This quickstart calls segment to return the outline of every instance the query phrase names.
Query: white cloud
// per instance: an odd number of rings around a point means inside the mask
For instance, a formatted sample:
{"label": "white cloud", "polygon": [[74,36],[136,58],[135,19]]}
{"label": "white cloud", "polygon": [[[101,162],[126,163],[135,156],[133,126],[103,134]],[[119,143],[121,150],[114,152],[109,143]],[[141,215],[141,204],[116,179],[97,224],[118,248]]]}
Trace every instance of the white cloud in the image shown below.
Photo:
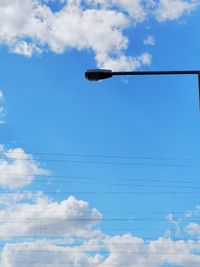
{"label": "white cloud", "polygon": [[10,51],[16,54],[23,55],[29,57],[31,57],[33,53],[38,53],[39,55],[42,51],[41,49],[34,44],[33,43],[29,43],[23,40],[21,41],[19,41],[10,46]]}
{"label": "white cloud", "polygon": [[175,217],[173,213],[169,213],[166,218],[169,222],[173,224],[174,228],[173,226],[174,229],[174,233],[172,233],[172,232],[171,230],[171,235],[179,236],[181,233],[181,229],[180,225],[181,219],[176,217]]}
{"label": "white cloud", "polygon": [[86,2],[95,5],[99,4],[104,8],[109,8],[114,9],[119,8],[123,11],[127,12],[133,21],[134,22],[140,22],[144,21],[147,15],[147,10],[146,12],[145,7],[143,4],[141,0],[131,0],[133,1],[127,0],[86,0]]}
{"label": "white cloud", "polygon": [[177,20],[182,16],[185,14],[190,13],[194,10],[195,10],[199,3],[198,1],[192,1],[174,0],[160,0],[158,4],[158,8],[155,11],[155,15],[157,20],[160,21],[173,20]]}
{"label": "white cloud", "polygon": [[31,155],[25,153],[25,151],[21,148],[16,148],[7,150],[6,151],[2,145],[0,147],[0,186],[3,187],[12,189],[17,188],[19,188],[27,185],[31,183],[34,178],[35,175],[48,175],[48,171],[41,168],[38,163],[34,160],[33,159]]}
{"label": "white cloud", "polygon": [[[46,49],[46,45],[52,51],[56,53],[61,53],[70,48],[74,48],[79,50],[88,49],[93,50],[96,56],[98,66],[106,65],[107,69],[110,67],[108,62],[114,58],[119,62],[119,58],[122,52],[127,49],[128,39],[124,36],[122,32],[129,24],[129,18],[122,12],[117,10],[107,9],[89,8],[85,9],[83,5],[81,5],[81,1],[68,1],[60,11],[55,13],[46,5],[42,5],[39,1],[33,0],[10,0],[8,1],[1,1],[0,6],[0,42],[7,45],[11,52],[22,54],[29,57],[36,52],[40,53]],[[98,61],[98,58],[102,58],[103,53],[105,61]]]}
{"label": "white cloud", "polygon": [[102,218],[101,214],[95,209],[91,209],[87,202],[76,199],[72,196],[67,199],[60,202],[55,202],[51,200],[46,196],[41,193],[36,193],[27,192],[11,195],[13,194],[8,194],[7,199],[5,197],[0,199],[0,239],[8,239],[20,236],[27,236],[32,237],[36,236],[53,238],[54,237],[81,237],[90,238],[95,235],[99,235],[99,231],[92,231],[93,226]]}
{"label": "white cloud", "polygon": [[200,212],[200,205],[197,205],[195,209],[193,210],[187,211],[184,216],[188,222],[189,218],[192,221],[194,221],[187,224],[185,229],[188,234],[194,237],[199,238],[200,236],[200,224],[195,222],[195,220],[199,218]]}
{"label": "white cloud", "polygon": [[187,233],[191,235],[191,236],[200,237],[200,224],[194,223],[189,223],[186,228]]}
{"label": "white cloud", "polygon": [[[200,250],[200,245],[192,241],[175,241],[165,238],[160,238],[146,243],[142,238],[135,237],[127,233],[126,235],[109,237],[102,239],[103,246],[96,248],[98,247],[93,248],[92,244],[72,245],[67,244],[63,245],[59,245],[47,240],[34,241],[8,244],[2,249],[0,267],[23,267],[28,266],[33,267],[41,267],[48,264],[48,266],[52,267],[61,265],[81,267],[90,266],[94,267],[121,266],[141,267],[148,266],[157,267],[165,264],[176,265],[181,267],[192,266],[199,266],[200,262],[200,256],[197,254]],[[102,247],[103,247],[103,252],[107,253],[102,253]]]}
{"label": "white cloud", "polygon": [[181,266],[200,265],[200,256],[195,254],[193,251],[196,250],[196,252],[200,251],[200,245],[192,241],[184,242],[186,241],[174,241],[170,239],[166,238],[161,238],[149,242],[145,242],[142,238],[135,237],[129,234],[121,236],[109,237],[104,242],[108,250],[109,255],[101,266],[101,267],[105,267],[110,265],[115,266],[123,265],[124,266],[140,267],[147,266],[152,266],[156,267],[165,264],[169,264]]}
{"label": "white cloud", "polygon": [[[53,11],[47,4],[52,1],[26,0],[2,0],[0,3],[0,44],[7,45],[11,52],[24,55],[30,57],[35,53],[41,53],[47,50],[57,53],[62,53],[67,50],[73,48],[79,50],[93,50],[98,67],[112,68],[115,70],[124,69],[133,69],[147,64],[141,60],[138,65],[138,59],[140,55],[134,57],[125,53],[128,47],[128,37],[124,34],[124,30],[153,17],[159,21],[173,20],[177,20],[183,15],[192,11],[198,6],[198,1],[168,0],[160,0],[158,3],[150,0],[145,2],[138,0],[128,1],[130,0],[78,0],[60,1],[61,7],[58,12]],[[152,39],[147,43],[153,43]],[[144,50],[141,54],[145,54]]]}
{"label": "white cloud", "polygon": [[148,35],[143,41],[144,45],[151,45],[151,46],[155,45],[155,39],[152,35]]}
{"label": "white cloud", "polygon": [[60,266],[81,267],[92,267],[99,266],[103,258],[100,254],[96,254],[93,256],[86,253],[79,247],[62,246],[58,246],[46,241],[40,241],[38,242],[34,242],[14,244],[9,244],[4,247],[1,257],[0,267],[43,267],[48,265],[50,267]]}
{"label": "white cloud", "polygon": [[[97,223],[101,222],[102,216],[97,209],[90,207],[88,202],[78,200],[73,196],[61,201],[54,201],[41,193],[24,192],[0,196],[0,236],[3,242],[7,242],[1,252],[0,267],[41,267],[45,265],[52,267],[59,265],[63,265],[75,267],[94,267],[121,266],[142,267],[150,265],[156,267],[166,264],[177,265],[181,267],[186,267],[191,265],[200,266],[200,243],[192,240],[183,240],[175,241],[170,238],[161,237],[151,241],[146,241],[142,238],[134,236],[130,233],[119,236],[110,236],[105,234],[99,230],[95,230]],[[168,219],[173,220],[173,218],[170,214]]]}
{"label": "white cloud", "polygon": [[150,65],[151,63],[152,56],[148,53],[143,53],[142,55],[134,58],[123,55],[122,55],[117,58],[110,58],[105,56],[107,55],[100,55],[102,56],[98,57],[98,61],[102,63],[100,64],[103,68],[107,68],[109,65],[109,69],[116,70],[122,69],[123,70],[127,70],[140,68],[143,65]]}

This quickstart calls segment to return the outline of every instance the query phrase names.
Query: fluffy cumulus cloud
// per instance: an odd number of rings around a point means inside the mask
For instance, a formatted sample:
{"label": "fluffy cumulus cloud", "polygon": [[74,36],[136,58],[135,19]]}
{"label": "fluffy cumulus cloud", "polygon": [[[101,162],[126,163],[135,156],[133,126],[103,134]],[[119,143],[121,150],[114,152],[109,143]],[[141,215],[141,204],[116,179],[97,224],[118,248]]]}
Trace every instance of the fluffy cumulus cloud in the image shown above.
{"label": "fluffy cumulus cloud", "polygon": [[[120,62],[125,60],[127,65],[126,68],[133,68],[135,65],[134,58],[127,57],[123,54],[128,45],[128,39],[124,36],[122,32],[129,24],[129,19],[122,11],[105,8],[85,7],[83,2],[76,0],[66,2],[61,10],[57,12],[53,12],[48,5],[42,4],[36,0],[14,0],[0,2],[0,42],[7,45],[12,52],[29,56],[36,52],[41,53],[47,49],[47,48],[56,53],[61,53],[70,48],[75,48],[79,50],[85,49],[89,49],[93,50],[99,67],[105,65],[108,67],[111,60],[116,60],[118,68]],[[140,17],[137,13],[134,17]]]}
{"label": "fluffy cumulus cloud", "polygon": [[0,145],[0,186],[6,188],[13,189],[22,187],[26,185],[30,184],[36,175],[48,175],[48,171],[40,167],[39,163],[38,163],[34,160],[33,159],[31,155],[25,153],[25,151],[21,148],[16,148],[7,150],[3,147],[5,146]]}
{"label": "fluffy cumulus cloud", "polygon": [[135,267],[142,267],[147,266],[158,267],[167,264],[183,267],[200,265],[200,241],[190,239],[176,240],[162,237],[148,241],[129,233],[121,235],[113,236],[108,235],[99,230],[98,223],[100,223],[102,218],[101,214],[97,209],[90,207],[89,203],[71,196],[61,201],[56,201],[51,199],[42,193],[34,193],[27,191],[27,192],[3,194],[0,197],[0,233],[1,243],[3,244],[0,257],[0,267],[26,267],[24,266],[37,267],[48,266],[53,267],[57,266],[88,267],[126,266]]}
{"label": "fluffy cumulus cloud", "polygon": [[[56,202],[51,200],[46,196],[40,193],[23,192],[25,193],[17,193],[13,194],[11,193],[4,197],[0,198],[0,239],[10,239],[16,237],[51,237],[49,238],[68,237],[91,238],[96,235],[100,234],[99,231],[92,231],[93,226],[102,218],[101,214],[95,209],[91,209],[88,203],[84,201],[78,200],[72,196],[60,202]],[[15,222],[13,226],[13,221]]]}
{"label": "fluffy cumulus cloud", "polygon": [[35,267],[40,267],[47,266],[54,267],[58,266],[75,267],[79,266],[80,267],[93,267],[100,266],[99,264],[101,263],[103,258],[100,254],[90,255],[78,246],[79,247],[63,246],[59,246],[46,241],[41,241],[39,242],[34,242],[15,244],[5,246],[2,252],[0,266],[3,267],[28,267],[26,266]]}
{"label": "fluffy cumulus cloud", "polygon": [[[82,50],[93,50],[98,67],[102,67],[116,69],[134,69],[144,65],[149,65],[151,62],[151,55],[144,51],[140,54],[136,56],[127,55],[126,51],[128,47],[128,38],[123,31],[129,27],[135,27],[138,23],[142,23],[143,21],[153,17],[159,21],[176,20],[186,13],[193,11],[198,5],[198,1],[168,0],[153,1],[127,0],[83,0],[53,1],[53,3],[61,3],[60,9],[56,11],[50,8],[50,1],[28,0],[2,0],[0,3],[0,43],[7,46],[11,52],[24,55],[30,57],[35,53],[41,53],[48,50],[57,53],[61,53],[71,48]],[[143,57],[148,58],[148,60],[142,60]]]}
{"label": "fluffy cumulus cloud", "polygon": [[[96,266],[101,262],[103,258],[100,254],[92,256],[87,254],[99,248],[98,243],[102,234],[99,230],[94,229],[95,225],[101,220],[102,216],[98,210],[89,206],[88,202],[83,201],[71,196],[66,199],[59,202],[51,200],[45,195],[41,193],[22,192],[20,193],[12,193],[0,196],[0,235],[1,241],[6,243],[1,251],[0,264],[1,267],[36,266],[38,267],[46,265],[54,267],[61,264],[68,266]],[[95,239],[96,245],[91,248],[91,244]]]}
{"label": "fluffy cumulus cloud", "polygon": [[162,238],[157,239],[152,241],[146,242],[141,238],[135,237],[129,234],[121,236],[109,237],[104,242],[109,252],[109,256],[105,260],[101,267],[105,267],[110,265],[117,266],[131,266],[135,267],[137,266],[141,267],[146,266],[161,266],[164,264],[168,264],[182,266],[188,266],[192,265],[197,266],[200,264],[200,256],[195,254],[194,251],[199,252],[200,248],[200,244],[196,244],[196,242],[190,241],[173,241],[172,239]]}
{"label": "fluffy cumulus cloud", "polygon": [[[125,266],[136,267],[153,266],[151,267],[163,266],[167,264],[185,267],[188,266],[199,266],[200,262],[200,257],[198,254],[200,250],[200,246],[195,244],[193,241],[174,241],[170,239],[160,238],[156,240],[146,243],[143,239],[126,234],[121,236],[107,237],[102,240],[102,245],[97,247],[94,243],[78,245],[62,244],[57,244],[51,241],[47,240],[33,241],[9,244],[5,245],[1,253],[1,258],[0,267],[17,267],[22,266],[41,267],[45,265],[52,267],[61,265],[64,266],[84,267],[86,266],[90,267]],[[95,245],[93,248],[92,244]]]}

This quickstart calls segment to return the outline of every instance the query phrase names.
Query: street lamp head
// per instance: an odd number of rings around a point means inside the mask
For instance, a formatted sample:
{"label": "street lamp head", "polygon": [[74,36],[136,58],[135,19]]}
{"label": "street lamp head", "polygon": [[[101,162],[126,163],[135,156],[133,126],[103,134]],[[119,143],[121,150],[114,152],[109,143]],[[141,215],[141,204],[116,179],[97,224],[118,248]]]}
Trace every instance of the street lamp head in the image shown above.
{"label": "street lamp head", "polygon": [[110,78],[114,75],[113,74],[111,70],[103,69],[90,69],[86,71],[85,74],[86,79],[90,80],[91,81],[98,81],[104,79]]}

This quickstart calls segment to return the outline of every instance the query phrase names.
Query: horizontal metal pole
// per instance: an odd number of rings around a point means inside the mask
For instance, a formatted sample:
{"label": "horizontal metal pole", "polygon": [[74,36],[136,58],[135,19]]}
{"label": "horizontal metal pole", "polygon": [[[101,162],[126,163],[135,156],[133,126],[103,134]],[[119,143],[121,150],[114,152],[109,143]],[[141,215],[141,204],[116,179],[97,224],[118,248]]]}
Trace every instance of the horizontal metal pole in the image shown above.
{"label": "horizontal metal pole", "polygon": [[115,75],[180,75],[195,74],[199,74],[200,72],[200,70],[184,70],[180,71],[126,71],[112,72],[112,76]]}

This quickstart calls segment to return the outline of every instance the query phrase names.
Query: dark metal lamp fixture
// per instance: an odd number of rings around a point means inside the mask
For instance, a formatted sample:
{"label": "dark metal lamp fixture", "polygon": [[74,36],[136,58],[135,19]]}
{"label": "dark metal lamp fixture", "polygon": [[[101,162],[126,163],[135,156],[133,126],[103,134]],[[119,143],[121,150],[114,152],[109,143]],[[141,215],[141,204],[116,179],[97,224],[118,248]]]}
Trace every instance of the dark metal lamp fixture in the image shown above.
{"label": "dark metal lamp fixture", "polygon": [[101,69],[90,69],[85,72],[85,75],[86,79],[90,80],[91,81],[98,81],[104,79],[111,78],[113,76],[113,72],[111,70]]}

